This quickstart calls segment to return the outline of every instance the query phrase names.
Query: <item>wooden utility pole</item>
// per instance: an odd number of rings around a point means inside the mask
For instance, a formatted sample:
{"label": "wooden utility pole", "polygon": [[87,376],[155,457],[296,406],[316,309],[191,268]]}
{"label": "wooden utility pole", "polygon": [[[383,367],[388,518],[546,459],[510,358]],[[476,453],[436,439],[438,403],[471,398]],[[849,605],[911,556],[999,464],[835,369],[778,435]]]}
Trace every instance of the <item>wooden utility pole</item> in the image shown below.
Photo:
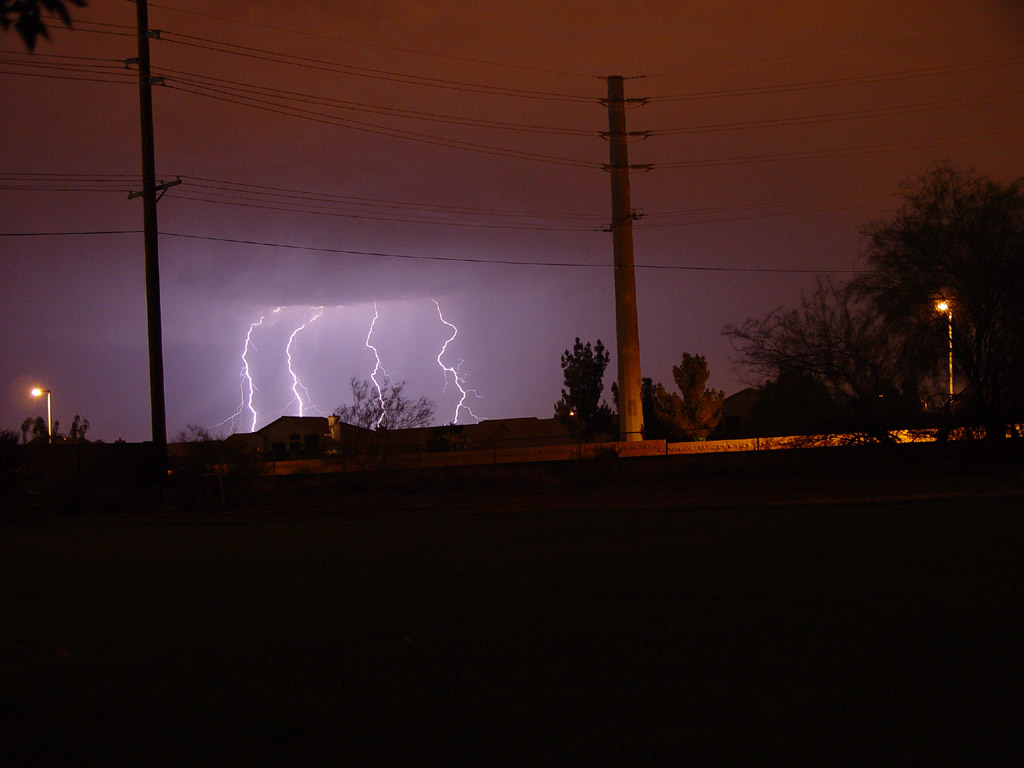
{"label": "wooden utility pole", "polygon": [[613,236],[618,378],[619,441],[642,440],[643,421],[641,397],[641,376],[632,226],[634,216],[630,198],[628,153],[623,80],[621,76],[608,77],[608,93],[610,164],[608,169],[611,177],[612,205],[611,231]]}
{"label": "wooden utility pole", "polygon": [[137,0],[138,60],[142,161],[144,250],[148,327],[148,336],[152,437],[156,478],[161,485],[166,481],[167,447],[164,384],[158,249],[157,203],[152,95],[149,40],[153,33],[149,30],[147,0]]}

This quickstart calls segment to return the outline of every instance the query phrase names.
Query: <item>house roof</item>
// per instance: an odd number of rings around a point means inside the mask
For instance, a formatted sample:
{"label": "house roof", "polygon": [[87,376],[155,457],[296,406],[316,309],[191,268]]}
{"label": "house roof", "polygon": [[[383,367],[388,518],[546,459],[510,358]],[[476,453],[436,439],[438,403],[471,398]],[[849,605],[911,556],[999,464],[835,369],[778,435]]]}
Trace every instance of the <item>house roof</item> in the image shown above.
{"label": "house roof", "polygon": [[563,439],[569,437],[567,430],[560,422],[553,418],[545,419],[539,419],[535,417],[485,420],[475,424],[464,426],[464,433],[468,440],[473,441],[503,440],[514,439]]}
{"label": "house roof", "polygon": [[[571,438],[564,426],[555,419],[539,419],[535,417],[485,420],[475,424],[457,425],[463,438],[470,443],[485,443],[493,441],[506,442],[523,440],[563,441]],[[429,440],[435,427],[394,430],[393,434],[398,444],[412,445],[423,444]]]}
{"label": "house roof", "polygon": [[261,434],[284,429],[291,432],[308,433],[315,431],[324,434],[328,432],[328,421],[327,417],[282,416],[256,431]]}

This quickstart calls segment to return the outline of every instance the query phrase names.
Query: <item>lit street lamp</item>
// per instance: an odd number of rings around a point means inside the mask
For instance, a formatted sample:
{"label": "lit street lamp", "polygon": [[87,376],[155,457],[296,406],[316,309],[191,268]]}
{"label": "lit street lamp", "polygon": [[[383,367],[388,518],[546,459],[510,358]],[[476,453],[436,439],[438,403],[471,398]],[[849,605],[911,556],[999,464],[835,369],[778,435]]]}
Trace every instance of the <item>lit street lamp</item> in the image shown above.
{"label": "lit street lamp", "polygon": [[951,301],[944,299],[940,299],[936,304],[936,309],[940,312],[946,313],[948,322],[948,382],[949,386],[948,403],[948,407],[951,412],[952,406],[954,390],[953,373],[953,335],[952,314]]}
{"label": "lit street lamp", "polygon": [[43,389],[36,387],[31,390],[30,394],[34,397],[38,397],[45,394],[47,398],[47,425],[48,443],[52,443],[52,431],[51,408],[51,393],[49,389]]}

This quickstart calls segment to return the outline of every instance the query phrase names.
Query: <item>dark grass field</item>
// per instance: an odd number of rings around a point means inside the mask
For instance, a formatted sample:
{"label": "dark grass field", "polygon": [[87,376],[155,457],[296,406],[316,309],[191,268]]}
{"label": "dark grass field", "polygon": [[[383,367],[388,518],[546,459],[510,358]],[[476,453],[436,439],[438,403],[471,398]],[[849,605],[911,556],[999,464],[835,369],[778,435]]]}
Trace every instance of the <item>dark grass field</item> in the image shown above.
{"label": "dark grass field", "polygon": [[1024,496],[1013,473],[1002,482],[933,497],[866,490],[826,504],[817,492],[785,498],[783,483],[769,504],[718,492],[712,505],[669,484],[621,487],[613,483],[572,494],[523,488],[302,498],[257,512],[59,517],[0,526],[0,765],[131,764],[217,765],[618,764],[1013,765],[1022,761],[1024,625]]}

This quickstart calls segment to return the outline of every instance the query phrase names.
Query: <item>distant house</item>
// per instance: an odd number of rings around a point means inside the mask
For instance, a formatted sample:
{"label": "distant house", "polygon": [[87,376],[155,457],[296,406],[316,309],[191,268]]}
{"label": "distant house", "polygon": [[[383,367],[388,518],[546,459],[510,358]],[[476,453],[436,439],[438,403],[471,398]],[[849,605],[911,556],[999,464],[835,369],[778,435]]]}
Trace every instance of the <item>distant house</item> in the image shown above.
{"label": "distant house", "polygon": [[554,419],[539,419],[535,417],[485,420],[474,424],[400,430],[393,430],[394,444],[410,450],[438,450],[440,443],[438,437],[443,434],[447,439],[448,449],[464,449],[530,447],[569,444],[576,442],[561,423]]}
{"label": "distant house", "polygon": [[334,415],[327,417],[305,417],[283,416],[252,433],[235,433],[224,440],[225,446],[231,454],[260,454],[276,458],[297,458],[313,456],[323,451],[339,449],[343,452],[380,451],[385,445],[390,452],[406,452],[508,448],[522,448],[572,444],[577,442],[557,419],[519,418],[486,420],[475,424],[395,430],[379,433],[342,422]]}
{"label": "distant house", "polygon": [[277,457],[296,457],[314,455],[331,441],[329,418],[325,417],[307,417],[283,416],[252,433],[235,433],[225,440],[225,446],[243,453],[263,453]]}
{"label": "distant house", "polygon": [[753,436],[756,432],[756,426],[753,419],[755,409],[760,397],[760,391],[752,387],[748,387],[724,399],[722,406],[722,415],[718,425],[709,439],[723,439]]}
{"label": "distant house", "polygon": [[534,417],[486,420],[477,423],[463,426],[464,434],[468,443],[501,447],[532,447],[554,445],[571,444],[577,442],[566,429],[564,425],[555,418],[541,419]]}

